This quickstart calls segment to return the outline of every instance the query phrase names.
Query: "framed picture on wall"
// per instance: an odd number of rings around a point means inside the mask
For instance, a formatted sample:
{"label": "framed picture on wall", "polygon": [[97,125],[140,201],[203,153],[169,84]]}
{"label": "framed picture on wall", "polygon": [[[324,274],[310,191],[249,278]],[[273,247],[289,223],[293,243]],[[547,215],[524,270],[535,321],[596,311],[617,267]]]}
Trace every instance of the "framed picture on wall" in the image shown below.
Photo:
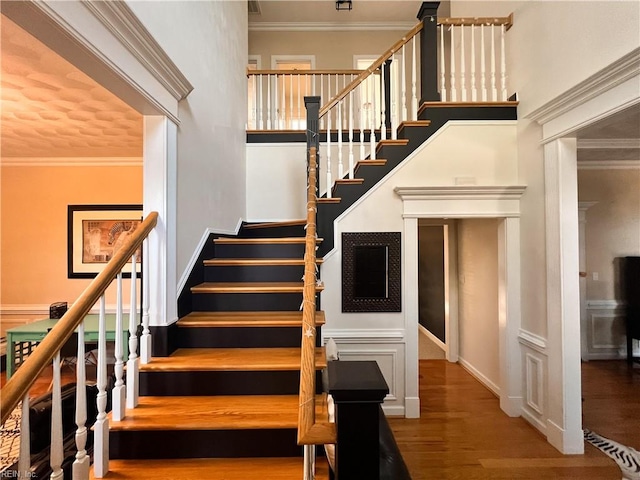
{"label": "framed picture on wall", "polygon": [[[142,205],[68,205],[68,278],[93,278],[102,271],[108,262],[140,224],[142,220]],[[141,249],[138,249],[136,271],[140,274]],[[126,277],[130,277],[131,269],[130,263],[123,270]]]}

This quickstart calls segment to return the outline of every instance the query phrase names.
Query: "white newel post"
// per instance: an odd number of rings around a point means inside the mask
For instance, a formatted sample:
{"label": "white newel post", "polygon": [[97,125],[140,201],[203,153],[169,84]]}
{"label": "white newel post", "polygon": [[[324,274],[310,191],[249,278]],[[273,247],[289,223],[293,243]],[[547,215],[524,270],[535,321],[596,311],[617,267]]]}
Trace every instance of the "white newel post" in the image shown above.
{"label": "white newel post", "polygon": [[341,179],[344,177],[343,154],[342,148],[343,144],[342,137],[342,133],[343,117],[342,119],[343,99],[337,104],[337,120],[338,136],[337,140],[338,152],[338,178]]}
{"label": "white newel post", "polygon": [[365,130],[366,112],[365,112],[363,99],[365,99],[364,88],[364,82],[358,86],[359,109],[360,115],[359,114],[360,137],[360,160],[364,160],[366,155],[365,152],[364,134]]}
{"label": "white newel post", "polygon": [[96,400],[98,413],[96,421],[93,428],[94,432],[94,474],[96,478],[102,478],[109,472],[109,421],[106,414],[107,398],[107,391],[106,393],[107,382],[106,334],[105,295],[103,294],[100,301],[98,348],[97,382],[98,392]]}
{"label": "white newel post", "polygon": [[125,392],[124,373],[123,344],[123,314],[122,291],[122,273],[117,274],[116,283],[116,316],[115,339],[115,360],[114,371],[116,379],[115,385],[112,391],[112,417],[114,421],[120,421],[125,418],[126,414]]}
{"label": "white newel post", "polygon": [[[402,55],[401,78],[401,92],[402,114],[401,121],[403,122],[408,119],[407,103],[406,92],[406,60],[405,45],[403,45],[402,50]],[[415,43],[414,46],[415,49]]]}
{"label": "white newel post", "polygon": [[354,179],[354,165],[353,142],[353,126],[354,122],[353,111],[353,89],[349,94],[349,116],[348,120],[349,128],[349,179]]}
{"label": "white newel post", "polygon": [[445,26],[440,24],[440,72],[441,94],[441,101],[447,101],[446,76],[445,49],[444,32]]}
{"label": "white newel post", "polygon": [[[370,101],[371,106],[370,111],[370,148],[370,159],[375,161],[376,157],[376,153],[375,149],[376,145],[375,128],[376,107],[375,102],[375,88],[373,88],[373,82],[371,82]],[[373,80],[371,75],[368,79]]]}
{"label": "white newel post", "polygon": [[131,262],[132,267],[131,278],[130,308],[129,321],[129,355],[127,363],[127,378],[126,383],[127,389],[126,402],[127,408],[134,408],[138,405],[139,359],[137,355],[138,342],[137,331],[137,319],[136,276],[136,254],[134,253]]}
{"label": "white newel post", "polygon": [[386,127],[386,95],[385,88],[386,90],[385,72],[385,68],[386,62],[383,62],[381,66],[381,94],[380,109],[381,113],[380,118],[381,127],[380,125],[381,135],[381,140],[386,140],[387,136]]}
{"label": "white newel post", "polygon": [[412,110],[411,119],[415,121],[418,116],[418,110],[417,87],[417,72],[416,49],[416,37],[414,34],[412,41],[412,73],[411,77],[412,81]]}
{"label": "white newel post", "polygon": [[49,479],[53,480],[63,479],[62,463],[64,458],[63,447],[62,403],[61,396],[60,358],[60,352],[58,351],[53,360],[53,375],[52,396],[51,419],[51,436],[50,459],[50,464],[52,471]]}
{"label": "white newel post", "polygon": [[77,453],[72,468],[73,480],[89,480],[90,459],[86,452],[87,432],[86,424],[87,416],[86,385],[85,358],[84,320],[78,327],[77,331],[78,341],[76,371],[76,405],[75,420],[77,427],[75,437]]}
{"label": "white newel post", "polygon": [[506,71],[505,34],[505,25],[501,25],[501,29],[500,33],[501,37],[501,62],[500,60],[501,68],[501,101],[507,101],[508,96],[506,84]]}
{"label": "white newel post", "polygon": [[150,273],[150,266],[148,260],[147,262],[149,251],[148,253],[149,242],[145,239],[142,246],[141,278],[141,294],[143,299],[142,304],[142,322],[143,328],[140,340],[140,360],[142,364],[148,364],[151,359],[151,353],[152,347],[151,340],[149,307]]}

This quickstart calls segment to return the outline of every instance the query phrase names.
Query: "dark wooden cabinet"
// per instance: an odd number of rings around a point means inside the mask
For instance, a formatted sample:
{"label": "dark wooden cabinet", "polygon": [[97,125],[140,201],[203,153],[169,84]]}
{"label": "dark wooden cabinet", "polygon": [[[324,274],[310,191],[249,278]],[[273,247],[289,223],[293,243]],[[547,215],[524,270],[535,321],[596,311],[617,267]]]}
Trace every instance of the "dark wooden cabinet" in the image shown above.
{"label": "dark wooden cabinet", "polygon": [[626,307],[626,322],[627,344],[627,357],[629,362],[640,361],[640,357],[633,357],[633,339],[640,339],[640,256],[628,256],[624,258],[622,277],[623,282],[622,289],[623,297]]}

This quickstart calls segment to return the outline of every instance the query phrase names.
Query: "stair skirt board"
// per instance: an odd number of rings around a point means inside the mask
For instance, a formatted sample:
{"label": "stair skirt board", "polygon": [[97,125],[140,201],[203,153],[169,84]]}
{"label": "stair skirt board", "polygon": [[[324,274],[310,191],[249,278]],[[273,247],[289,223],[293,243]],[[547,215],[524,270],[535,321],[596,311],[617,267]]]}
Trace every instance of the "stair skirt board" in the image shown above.
{"label": "stair skirt board", "polygon": [[[237,395],[298,395],[300,383],[300,371],[193,371],[189,372],[181,371],[164,372],[160,371],[148,372],[141,372],[139,385],[140,395],[149,396],[204,396]],[[320,370],[316,374],[316,394],[322,393],[322,374]]]}
{"label": "stair skirt board", "polygon": [[[196,458],[251,457],[294,457],[302,455],[303,449],[297,445],[297,428],[284,429],[209,430],[111,430],[109,439],[110,445],[110,459],[151,459]],[[153,477],[150,471],[149,479]]]}
{"label": "stair skirt board", "polygon": [[[295,311],[299,310],[302,300],[302,295],[299,293],[247,293],[239,294],[228,293],[224,294],[196,294],[192,296],[193,311],[277,311],[286,310]],[[318,298],[316,302],[318,305]]]}
{"label": "stair skirt board", "polygon": [[[301,326],[282,327],[278,326],[274,327],[212,327],[184,328],[179,326],[177,333],[177,345],[181,348],[239,348],[244,347],[249,348],[272,347],[300,347],[302,338],[302,330]],[[317,327],[317,339],[316,346],[320,347],[321,327]]]}

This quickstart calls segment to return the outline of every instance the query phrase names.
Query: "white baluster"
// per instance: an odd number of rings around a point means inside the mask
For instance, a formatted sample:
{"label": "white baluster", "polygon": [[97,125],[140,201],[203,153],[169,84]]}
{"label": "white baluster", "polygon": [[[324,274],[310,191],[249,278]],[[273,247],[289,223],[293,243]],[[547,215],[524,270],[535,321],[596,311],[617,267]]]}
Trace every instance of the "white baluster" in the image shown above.
{"label": "white baluster", "polygon": [[276,73],[275,77],[274,92],[274,105],[273,120],[274,130],[278,130],[279,128],[279,113],[278,90],[278,76]]}
{"label": "white baluster", "polygon": [[[348,101],[347,97],[345,97],[345,103],[342,110],[343,110],[343,121],[342,125],[344,130],[348,129],[347,118],[347,111],[346,104]],[[342,88],[343,90],[346,86],[346,76],[347,75],[343,74],[343,83]]]}
{"label": "white baluster", "polygon": [[[323,97],[323,85],[324,81],[323,76],[324,75],[320,74],[320,91],[321,103],[322,105]],[[324,117],[321,117],[319,123],[319,128],[321,131],[324,127]]]}
{"label": "white baluster", "polygon": [[312,74],[312,91],[311,95],[314,96],[316,95],[316,81],[315,74]]}
{"label": "white baluster", "polygon": [[480,27],[481,33],[481,97],[483,103],[487,101],[486,74],[485,48],[485,41],[484,26],[482,23]]}
{"label": "white baluster", "polygon": [[351,90],[349,94],[349,111],[348,115],[349,135],[349,178],[352,179],[354,178],[354,165],[353,142],[353,90]]}
{"label": "white baluster", "polygon": [[77,427],[75,438],[77,451],[72,468],[73,480],[89,480],[90,458],[86,452],[87,432],[86,424],[87,416],[86,387],[85,356],[84,319],[80,324],[77,330],[78,346],[77,350],[76,373],[76,405],[75,420]]}
{"label": "white baluster", "polygon": [[[391,139],[397,139],[398,117],[398,112],[397,99],[399,94],[398,90],[397,73],[397,64],[395,54],[393,54],[391,58],[390,71],[391,72],[390,79],[390,101],[391,110],[390,114],[391,118]],[[404,45],[403,50],[404,52]]]}
{"label": "white baluster", "polygon": [[296,129],[301,131],[302,127],[302,121],[301,98],[302,94],[301,87],[301,78],[300,74],[297,74],[297,86],[298,90],[297,95],[297,114]]}
{"label": "white baluster", "polygon": [[144,261],[144,259],[149,259],[149,254],[148,250],[149,246],[148,240],[145,240],[142,245],[142,257],[141,262],[142,274],[141,278],[142,300],[142,320],[143,328],[140,340],[140,360],[142,364],[147,364],[150,362],[152,350],[150,326],[149,304],[150,286],[150,273],[149,275],[150,266],[148,261]]}
{"label": "white baluster", "polygon": [[115,385],[112,391],[112,417],[114,421],[120,421],[125,418],[126,414],[125,392],[124,373],[123,348],[123,314],[122,291],[122,273],[118,273],[116,281],[116,314],[115,337],[115,360],[114,371],[116,379]]}
{"label": "white baluster", "polygon": [[446,79],[445,56],[444,25],[440,25],[440,54],[441,66],[440,70],[441,88],[441,101],[445,102],[447,99]]}
{"label": "white baluster", "polygon": [[463,24],[460,28],[460,47],[461,53],[460,63],[461,91],[461,101],[465,102],[467,100],[466,83],[465,49],[464,36],[464,32],[465,28]]}
{"label": "white baluster", "polygon": [[252,75],[247,78],[251,80],[252,109],[251,107],[251,117],[248,128],[251,129],[257,129],[258,122],[257,118],[258,114],[257,93],[257,87],[256,83],[257,77]]}
{"label": "white baluster", "polygon": [[[335,86],[336,90],[335,91],[337,96],[340,91],[339,86],[339,75],[336,74],[335,79]],[[337,109],[331,109],[336,112],[335,113],[336,116],[335,121],[336,127],[338,124],[340,111]]]}
{"label": "white baluster", "polygon": [[451,101],[456,103],[457,99],[457,95],[455,77],[456,68],[455,67],[455,38],[454,40],[455,27],[451,24],[450,31],[450,40],[451,44],[450,47],[450,91]]}
{"label": "white baluster", "polygon": [[475,28],[472,24],[471,29],[471,101],[476,103],[477,99],[476,76],[476,70],[475,63],[476,65],[475,38]]}
{"label": "white baluster", "polygon": [[[259,87],[259,116],[258,114],[259,121],[259,125],[255,128],[259,128],[260,130],[264,130],[264,109],[263,86],[263,81],[261,73],[258,77]],[[254,75],[254,79],[256,78]]]}
{"label": "white baluster", "polygon": [[31,466],[30,436],[29,399],[29,393],[27,392],[23,397],[21,410],[20,433],[20,452],[18,464],[18,469],[22,477],[24,478],[26,472],[30,472]]}
{"label": "white baluster", "polygon": [[289,79],[289,116],[288,114],[289,124],[288,122],[289,129],[293,129],[294,113],[293,89],[293,76],[294,75],[290,74],[288,75]]}
{"label": "white baluster", "polygon": [[366,99],[364,92],[364,83],[361,83],[358,87],[359,108],[359,112],[360,140],[360,160],[364,160],[365,158],[364,130],[365,122],[365,115],[364,104],[363,99]]}
{"label": "white baluster", "polygon": [[281,100],[280,123],[279,129],[282,130],[286,128],[287,115],[286,106],[286,77],[283,73],[282,78],[282,85]]}
{"label": "white baluster", "polygon": [[137,355],[138,340],[137,333],[137,316],[136,293],[136,254],[134,253],[131,260],[132,269],[131,274],[130,312],[129,317],[129,355],[127,363],[127,381],[126,379],[127,393],[126,397],[127,408],[134,408],[138,405],[139,385],[139,359]]}
{"label": "white baluster", "polygon": [[371,87],[370,104],[371,104],[370,113],[370,159],[375,161],[376,157],[376,151],[375,120],[377,110],[375,100],[375,88],[373,83],[374,79],[374,75],[370,75],[369,78],[371,81]]}
{"label": "white baluster", "polygon": [[[271,108],[271,86],[272,80],[271,75],[267,75],[267,106],[266,104],[267,112],[267,129],[270,130],[272,129]],[[277,88],[276,90],[275,102],[277,106]],[[277,76],[276,79],[277,82]]]}
{"label": "white baluster", "polygon": [[342,115],[343,101],[341,100],[337,106],[338,137],[337,141],[338,151],[338,178],[341,179],[344,177],[344,173],[342,145]]}
{"label": "white baluster", "polygon": [[491,28],[491,70],[490,75],[491,85],[491,93],[492,93],[491,97],[492,101],[497,101],[496,75],[495,49],[495,41],[494,26],[492,23]]}
{"label": "white baluster", "polygon": [[327,151],[326,155],[327,159],[326,178],[326,192],[327,198],[332,198],[332,184],[333,186],[331,167],[331,124],[332,126],[331,117],[331,110],[327,114]]}
{"label": "white baluster", "polygon": [[408,114],[406,92],[406,63],[405,44],[402,47],[402,56],[401,79],[401,89],[402,117],[401,121],[403,122],[408,119]]}
{"label": "white baluster", "polygon": [[416,57],[417,59],[416,50],[416,36],[414,35],[412,39],[412,103],[412,111],[411,120],[417,120],[418,110],[417,87],[417,66]]}
{"label": "white baluster", "polygon": [[303,461],[304,465],[303,480],[315,480],[316,460],[316,453],[314,445],[305,445],[303,448]]}
{"label": "white baluster", "polygon": [[52,471],[49,479],[63,479],[62,463],[64,459],[63,442],[62,410],[61,389],[60,364],[60,352],[58,351],[53,360],[53,384],[51,414],[51,435],[50,458],[50,464]]}
{"label": "white baluster", "polygon": [[106,393],[107,382],[106,334],[105,295],[103,294],[100,299],[98,346],[97,382],[98,392],[96,399],[98,415],[96,421],[93,427],[94,433],[94,476],[97,478],[102,478],[109,472],[109,421],[106,414],[107,398],[107,391]]}
{"label": "white baluster", "polygon": [[500,34],[501,38],[501,101],[507,101],[508,96],[507,92],[506,79],[506,64],[505,41],[505,26],[501,24],[501,30]]}
{"label": "white baluster", "polygon": [[386,140],[387,129],[386,128],[386,91],[385,70],[386,62],[383,62],[381,66],[381,85],[380,108],[380,119],[381,127],[380,125],[381,133],[381,140]]}

